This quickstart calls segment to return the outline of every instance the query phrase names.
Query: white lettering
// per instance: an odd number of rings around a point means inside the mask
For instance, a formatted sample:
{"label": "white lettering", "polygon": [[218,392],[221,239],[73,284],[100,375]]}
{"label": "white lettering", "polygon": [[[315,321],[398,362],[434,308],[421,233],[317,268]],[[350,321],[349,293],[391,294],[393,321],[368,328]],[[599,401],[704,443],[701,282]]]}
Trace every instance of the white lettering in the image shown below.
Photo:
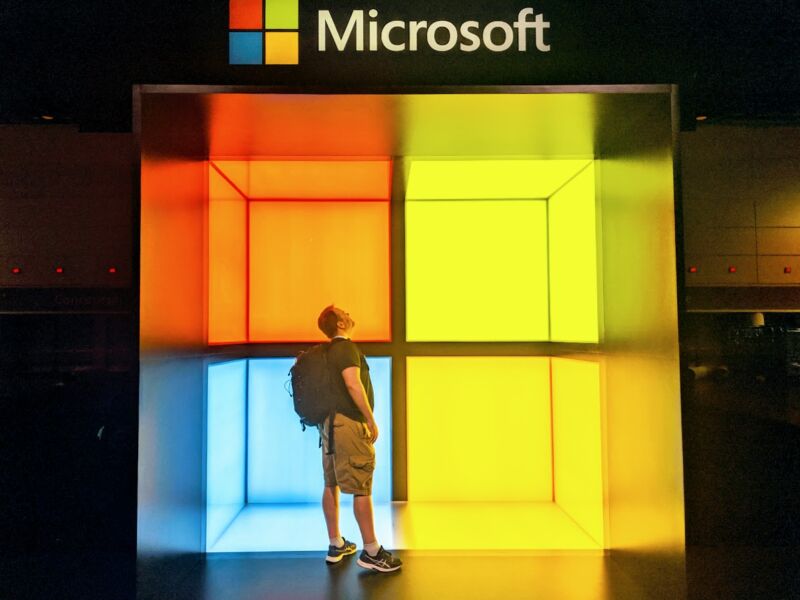
{"label": "white lettering", "polygon": [[343,35],[339,35],[338,31],[329,11],[319,11],[318,47],[320,51],[326,51],[326,31],[330,32],[338,51],[344,51],[348,41],[354,29],[356,30],[356,51],[363,51],[364,47],[363,10],[357,10],[353,11],[346,27]]}
{"label": "white lettering", "polygon": [[538,51],[545,52],[550,52],[550,45],[544,43],[544,29],[550,29],[550,23],[543,21],[543,14],[537,14],[534,25],[536,29],[536,46]]}
{"label": "white lettering", "polygon": [[478,21],[467,21],[461,25],[461,29],[460,30],[462,37],[469,41],[469,44],[462,42],[460,45],[460,50],[467,52],[472,52],[477,50],[480,48],[481,42],[480,37],[475,32],[479,29],[480,25]]}
{"label": "white lettering", "polygon": [[518,30],[518,49],[521,53],[527,50],[527,30],[534,27],[533,23],[527,21],[527,17],[533,14],[534,12],[532,8],[525,8],[520,11],[517,21],[514,23],[514,27]]}
{"label": "white lettering", "polygon": [[[507,23],[500,21],[493,21],[486,25],[483,34],[483,41],[485,46],[490,50],[494,52],[501,52],[510,48],[514,40],[514,33],[512,27]],[[505,38],[501,44],[495,44],[492,38],[492,32],[500,28],[503,31]]]}
{"label": "white lettering", "polygon": [[386,49],[393,52],[405,51],[406,47],[406,43],[396,44],[391,41],[391,32],[396,29],[405,30],[405,23],[402,21],[395,20],[387,23],[382,30],[381,35],[381,42]]}
{"label": "white lettering", "polygon": [[[378,51],[378,23],[374,20],[369,23],[369,51]],[[378,15],[378,11],[375,9],[371,9],[368,14],[371,19],[376,19]]]}
{"label": "white lettering", "polygon": [[[436,21],[430,25],[427,35],[428,44],[434,51],[443,52],[451,50],[455,47],[458,42],[458,31],[455,25],[448,21]],[[447,30],[448,36],[448,41],[444,44],[440,44],[436,39],[436,32],[441,29]]]}
{"label": "white lettering", "polygon": [[[382,26],[379,21],[379,12],[375,8],[367,10],[368,19],[365,32],[365,10],[353,10],[345,27],[341,31],[337,26],[329,10],[318,11],[318,49],[322,52],[327,50],[329,34],[337,51],[345,51],[349,46],[359,53],[365,50],[365,36],[369,52],[376,52],[384,48],[391,52],[418,51],[421,41],[437,52],[448,52],[457,47],[464,52],[474,52],[485,46],[490,52],[503,52],[508,50],[516,43],[519,53],[528,51],[529,30],[534,29],[536,51],[549,52],[551,47],[545,40],[545,31],[550,28],[550,22],[544,20],[544,15],[535,13],[532,7],[520,9],[515,22],[491,21],[483,27],[478,21],[470,20],[457,25],[447,20],[434,21],[429,26],[428,21],[408,21],[392,20]],[[402,37],[393,36],[399,29]]]}
{"label": "white lettering", "polygon": [[418,35],[419,31],[426,29],[428,25],[426,21],[411,21],[409,34],[410,38],[409,40],[410,46],[410,51],[417,51],[418,47]]}

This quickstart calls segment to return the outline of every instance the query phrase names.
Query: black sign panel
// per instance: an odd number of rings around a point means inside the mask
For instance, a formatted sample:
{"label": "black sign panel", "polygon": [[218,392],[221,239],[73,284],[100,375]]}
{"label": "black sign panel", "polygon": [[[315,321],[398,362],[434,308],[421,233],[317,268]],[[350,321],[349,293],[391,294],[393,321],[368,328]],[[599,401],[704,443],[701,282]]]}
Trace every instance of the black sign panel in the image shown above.
{"label": "black sign panel", "polygon": [[[130,97],[132,84],[289,85],[348,86],[679,83],[685,107],[686,93],[697,91],[701,100],[731,112],[792,112],[798,108],[800,36],[796,32],[800,8],[791,2],[776,5],[729,0],[710,0],[700,3],[675,0],[624,2],[589,0],[442,0],[437,2],[373,0],[297,0],[298,18],[299,53],[297,65],[229,65],[231,24],[229,0],[200,0],[196,2],[85,0],[79,3],[17,3],[4,17],[2,32],[5,63],[0,73],[0,121],[25,122],[44,114],[92,128],[130,128]],[[355,11],[362,11],[366,38],[373,23],[380,39],[390,21],[405,23],[386,34],[393,45],[407,41],[406,48],[394,52],[382,43],[374,50],[359,51],[351,41],[344,50],[319,50],[320,11],[327,11],[341,34]],[[485,27],[494,21],[514,25],[526,8],[549,25],[546,29],[527,31],[528,50],[519,52],[517,39],[507,51],[492,51],[482,38]],[[431,47],[426,37],[433,23],[451,22],[459,32],[458,48],[445,51]],[[465,52],[460,45],[473,39],[462,33],[462,24],[477,22],[480,27],[467,31],[480,37],[480,47]],[[410,49],[410,23],[427,23],[415,52]],[[448,26],[439,24],[434,35],[438,45],[448,45]],[[490,37],[501,46],[506,28],[497,25]],[[534,49],[537,31],[550,51]]]}
{"label": "black sign panel", "polygon": [[[171,55],[172,65],[183,61],[192,73],[192,83],[259,84],[351,84],[355,85],[466,84],[668,83],[678,81],[681,45],[675,41],[681,27],[676,14],[659,3],[631,3],[624,7],[606,2],[566,2],[560,0],[496,2],[448,0],[434,3],[422,2],[299,0],[299,56],[297,65],[229,65],[229,28],[227,3],[223,3],[224,13],[215,12],[215,28],[203,36],[204,48],[194,47],[183,56]],[[158,82],[175,82],[168,73],[161,73]]]}

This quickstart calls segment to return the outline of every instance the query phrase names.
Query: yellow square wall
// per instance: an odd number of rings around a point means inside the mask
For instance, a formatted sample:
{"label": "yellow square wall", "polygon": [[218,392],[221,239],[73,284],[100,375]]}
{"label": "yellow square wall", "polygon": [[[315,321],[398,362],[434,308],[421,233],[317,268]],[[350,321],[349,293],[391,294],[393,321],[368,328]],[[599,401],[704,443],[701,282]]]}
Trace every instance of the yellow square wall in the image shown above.
{"label": "yellow square wall", "polygon": [[551,410],[550,401],[549,359],[545,357],[408,357],[407,366],[408,501],[520,502],[550,502],[552,498]]}
{"label": "yellow square wall", "polygon": [[555,501],[579,526],[599,544],[604,544],[604,499],[602,433],[603,421],[601,399],[601,381],[600,364],[596,362],[561,358],[552,358],[551,370],[552,374],[554,475]]}
{"label": "yellow square wall", "polygon": [[548,199],[550,312],[550,332],[552,341],[595,343],[599,342],[599,317],[597,251],[597,232],[594,163],[589,163],[583,170],[572,178]]}
{"label": "yellow square wall", "polygon": [[547,208],[544,200],[459,200],[436,201],[423,200],[406,202],[406,279],[407,341],[532,341],[549,339],[548,310]]}

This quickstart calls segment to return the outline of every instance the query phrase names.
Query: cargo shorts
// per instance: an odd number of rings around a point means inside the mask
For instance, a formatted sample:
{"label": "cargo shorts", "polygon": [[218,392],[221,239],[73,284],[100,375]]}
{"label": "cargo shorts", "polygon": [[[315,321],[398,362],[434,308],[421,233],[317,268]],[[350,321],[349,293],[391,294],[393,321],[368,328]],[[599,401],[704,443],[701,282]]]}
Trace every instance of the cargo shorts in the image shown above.
{"label": "cargo shorts", "polygon": [[369,431],[366,424],[337,413],[334,420],[334,455],[328,455],[328,424],[319,427],[322,440],[322,457],[325,487],[339,486],[342,493],[358,495],[371,495],[373,475],[375,464],[375,448],[369,440]]}

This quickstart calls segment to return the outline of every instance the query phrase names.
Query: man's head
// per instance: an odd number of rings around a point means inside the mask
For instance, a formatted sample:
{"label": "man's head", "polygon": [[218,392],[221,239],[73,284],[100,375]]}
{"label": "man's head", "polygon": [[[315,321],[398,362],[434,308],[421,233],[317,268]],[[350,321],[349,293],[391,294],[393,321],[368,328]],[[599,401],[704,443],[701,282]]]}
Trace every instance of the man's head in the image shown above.
{"label": "man's head", "polygon": [[349,336],[355,325],[354,321],[347,312],[331,304],[323,310],[318,318],[318,327],[328,338],[332,338],[338,335]]}

